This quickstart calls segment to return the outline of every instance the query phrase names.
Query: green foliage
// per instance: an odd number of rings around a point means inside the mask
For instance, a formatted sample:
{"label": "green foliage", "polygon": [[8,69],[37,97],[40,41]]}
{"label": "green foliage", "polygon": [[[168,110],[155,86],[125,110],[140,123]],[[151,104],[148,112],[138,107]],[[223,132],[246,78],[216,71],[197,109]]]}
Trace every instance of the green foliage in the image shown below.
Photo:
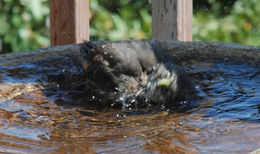
{"label": "green foliage", "polygon": [[137,39],[151,39],[151,17],[150,13],[151,8],[150,1],[146,0],[120,0],[116,1],[100,0],[90,0],[91,19],[90,22],[90,30],[91,40],[110,40],[114,41],[114,40]]}
{"label": "green foliage", "polygon": [[[210,41],[233,42],[250,45],[260,45],[260,21],[258,16],[260,13],[260,3],[256,0],[194,0],[193,33],[194,41]],[[27,50],[32,50],[41,47],[45,47],[49,45],[49,0],[0,0],[0,38],[3,43],[3,52]],[[114,1],[110,0],[89,0],[90,2],[91,17],[90,22],[90,36],[92,41],[103,40],[109,40],[140,39],[151,39],[151,0],[118,0]]]}
{"label": "green foliage", "polygon": [[41,47],[46,47],[49,43],[49,34],[47,18],[49,14],[48,4],[48,0],[0,0],[0,12],[1,10],[0,19],[0,38],[3,43],[3,52],[15,51],[26,50],[32,50]]}
{"label": "green foliage", "polygon": [[[225,7],[219,7],[219,5],[214,8],[207,10],[200,10],[195,13],[193,20],[193,35],[195,41],[211,41],[232,42],[239,43],[247,45],[260,45],[260,23],[259,16],[260,12],[259,7],[260,9],[260,4],[258,0],[249,0],[251,1],[243,0],[238,0],[230,7],[230,13],[221,16],[220,13],[223,10],[225,10]],[[217,0],[209,0],[213,5],[217,5]]]}

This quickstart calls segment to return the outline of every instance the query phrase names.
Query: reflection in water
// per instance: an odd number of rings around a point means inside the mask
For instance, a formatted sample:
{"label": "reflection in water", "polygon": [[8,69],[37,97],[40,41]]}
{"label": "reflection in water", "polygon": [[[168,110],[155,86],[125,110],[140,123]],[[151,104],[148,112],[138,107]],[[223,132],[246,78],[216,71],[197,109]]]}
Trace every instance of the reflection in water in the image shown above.
{"label": "reflection in water", "polygon": [[[13,67],[1,67],[0,86],[0,152],[21,153],[39,152],[46,153],[62,153],[66,152],[77,153],[148,153],[209,153],[213,152],[224,153],[244,153],[252,151],[260,147],[260,116],[259,112],[260,92],[260,77],[259,68],[248,64],[239,64],[227,62],[185,62],[186,68],[194,79],[200,99],[194,108],[183,112],[168,111],[156,109],[122,110],[107,108],[98,109],[93,107],[86,108],[80,99],[82,95],[81,88],[77,83],[83,82],[76,78],[81,75],[81,71],[67,59],[62,59],[65,61],[55,65],[43,61],[35,64],[30,64]],[[68,83],[68,78],[79,82]],[[57,69],[62,70],[57,73]]]}

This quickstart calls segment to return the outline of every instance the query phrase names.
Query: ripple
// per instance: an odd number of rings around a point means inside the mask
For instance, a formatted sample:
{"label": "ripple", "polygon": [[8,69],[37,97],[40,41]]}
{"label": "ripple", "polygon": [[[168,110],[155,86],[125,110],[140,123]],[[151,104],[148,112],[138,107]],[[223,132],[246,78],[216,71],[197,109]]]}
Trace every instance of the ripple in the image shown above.
{"label": "ripple", "polygon": [[77,67],[73,67],[69,59],[63,59],[63,65],[44,62],[13,67],[0,67],[1,90],[0,97],[0,152],[19,153],[62,153],[66,152],[73,153],[131,153],[236,153],[247,153],[260,147],[260,109],[259,105],[260,99],[260,83],[259,68],[246,63],[221,62],[217,61],[209,62],[185,62],[186,68],[194,80],[199,97],[195,105],[181,112],[159,108],[131,109],[97,108],[89,102],[82,100],[83,93],[80,84],[83,84],[81,71]]}

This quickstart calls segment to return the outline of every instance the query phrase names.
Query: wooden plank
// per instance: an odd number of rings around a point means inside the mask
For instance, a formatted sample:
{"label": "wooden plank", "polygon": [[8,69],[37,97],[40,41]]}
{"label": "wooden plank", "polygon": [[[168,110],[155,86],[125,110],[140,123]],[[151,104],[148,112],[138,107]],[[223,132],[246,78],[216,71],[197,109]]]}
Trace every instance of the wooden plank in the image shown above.
{"label": "wooden plank", "polygon": [[50,25],[51,41],[51,45],[53,46],[58,45],[62,45],[76,43],[81,43],[85,41],[89,40],[89,4],[88,0],[50,0]]}
{"label": "wooden plank", "polygon": [[192,41],[192,17],[193,13],[192,4],[192,0],[152,0],[152,39],[157,40],[171,40],[188,41]]}

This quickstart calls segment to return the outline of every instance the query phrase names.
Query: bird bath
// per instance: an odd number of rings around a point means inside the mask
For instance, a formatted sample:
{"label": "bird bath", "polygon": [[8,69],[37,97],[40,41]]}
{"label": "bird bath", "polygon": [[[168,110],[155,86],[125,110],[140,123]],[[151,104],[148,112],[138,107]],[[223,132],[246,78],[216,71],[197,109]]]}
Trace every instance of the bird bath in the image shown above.
{"label": "bird bath", "polygon": [[181,61],[189,75],[193,80],[198,93],[198,99],[194,100],[194,105],[190,108],[180,112],[169,109],[154,108],[126,109],[104,108],[82,99],[84,86],[84,74],[81,68],[76,65],[73,59],[79,52],[81,45],[71,45],[54,47],[28,52],[15,53],[0,55],[0,152],[15,153],[63,153],[67,152],[74,153],[164,153],[246,153],[260,148],[260,47],[252,47],[226,43],[210,43],[163,41],[150,41],[151,44],[158,44],[169,52],[175,57]]}

